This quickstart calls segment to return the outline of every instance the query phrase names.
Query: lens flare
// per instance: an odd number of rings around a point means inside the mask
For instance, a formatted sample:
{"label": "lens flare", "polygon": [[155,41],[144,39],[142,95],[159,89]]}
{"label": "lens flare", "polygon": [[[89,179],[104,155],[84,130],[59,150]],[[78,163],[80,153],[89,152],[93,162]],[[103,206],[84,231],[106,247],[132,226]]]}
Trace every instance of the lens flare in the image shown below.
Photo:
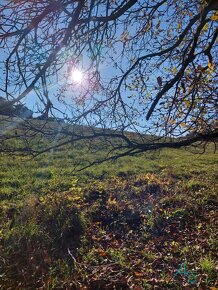
{"label": "lens flare", "polygon": [[73,69],[71,73],[71,79],[76,83],[81,83],[83,79],[83,73],[78,69]]}

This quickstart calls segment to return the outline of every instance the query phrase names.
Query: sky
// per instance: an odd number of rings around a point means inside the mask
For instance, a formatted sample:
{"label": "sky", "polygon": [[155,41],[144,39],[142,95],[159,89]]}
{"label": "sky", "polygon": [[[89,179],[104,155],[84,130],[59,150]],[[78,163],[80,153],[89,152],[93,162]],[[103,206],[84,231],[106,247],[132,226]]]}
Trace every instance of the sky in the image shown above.
{"label": "sky", "polygon": [[[69,104],[71,98],[77,99],[82,90],[94,90],[95,88],[88,83],[87,76],[92,69],[90,66],[90,60],[88,57],[86,52],[84,52],[79,58],[78,63],[75,67],[72,64],[72,56],[66,57],[66,62],[62,70],[60,70],[57,77],[52,77],[48,86],[49,96],[54,106],[66,113],[69,113],[64,104],[58,101],[55,95],[60,84],[66,83],[66,73],[72,74],[73,69],[79,69],[84,75],[83,79],[81,83],[76,83],[72,80],[72,84],[68,87],[68,92],[64,92],[64,101]],[[99,63],[99,72],[100,70],[102,80],[109,80],[113,78],[117,75],[120,76],[122,72],[114,67],[111,61],[108,57],[103,63]],[[149,81],[147,81],[148,92],[153,96],[157,93],[158,89],[153,86],[149,87],[149,84],[157,86],[157,77],[165,73],[160,66],[160,69],[157,68],[149,73]],[[125,102],[129,105],[134,102],[135,109],[141,109],[143,102],[150,98],[145,96],[145,99],[140,101],[135,98],[130,97],[131,93],[138,95],[137,91],[130,92],[122,87],[122,96]],[[126,34],[129,38],[134,34],[137,27],[137,23],[131,23],[131,25],[125,28],[119,28],[116,33],[115,38],[122,39]],[[36,94],[32,90],[24,100],[24,103],[35,112],[37,111],[37,99]],[[5,50],[1,48],[0,59],[0,83],[2,84],[4,79],[3,72],[4,60],[7,54]],[[164,10],[161,24],[161,28],[164,34],[168,29],[170,25],[166,22],[168,18],[173,17],[173,11],[169,11],[169,15],[164,15]],[[35,52],[32,57],[38,58],[39,61],[43,60],[43,55],[46,49],[44,46],[41,50],[36,47],[32,47],[33,52]],[[115,45],[114,51],[111,48],[111,56],[120,60],[120,55],[122,43],[121,42]],[[138,118],[139,125],[143,126],[145,123],[145,114]],[[125,56],[121,67],[124,71],[129,65]],[[95,98],[100,99],[102,98],[101,92],[97,92],[96,89]],[[157,41],[164,41],[163,36],[165,36],[161,34],[157,37]],[[147,47],[145,45],[144,51],[139,52],[139,56],[143,55],[146,51]],[[107,52],[103,49],[100,53],[105,57]],[[158,19],[152,25],[159,25]],[[56,111],[57,116],[61,117],[60,113]],[[41,53],[42,59],[40,59],[39,51]],[[154,46],[153,51],[158,50]],[[183,23],[180,25],[183,26],[187,24]],[[146,121],[148,126],[150,123]],[[153,64],[155,64],[156,59],[155,59]],[[28,41],[26,45],[29,45]],[[171,45],[170,43],[165,45]]]}

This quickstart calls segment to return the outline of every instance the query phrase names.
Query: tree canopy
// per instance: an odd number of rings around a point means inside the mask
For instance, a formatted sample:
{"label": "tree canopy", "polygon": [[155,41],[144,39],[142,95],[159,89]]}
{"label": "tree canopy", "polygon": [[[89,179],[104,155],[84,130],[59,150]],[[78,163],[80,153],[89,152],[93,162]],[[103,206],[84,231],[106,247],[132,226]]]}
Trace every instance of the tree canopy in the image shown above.
{"label": "tree canopy", "polygon": [[[211,141],[218,137],[217,118],[218,73],[217,69],[218,61],[218,2],[214,0],[179,1],[173,0],[138,0],[92,0],[88,1],[82,0],[12,0],[0,2],[0,47],[2,52],[0,58],[1,77],[0,84],[1,95],[8,101],[1,104],[1,111],[17,104],[22,103],[34,110],[36,116],[42,115],[45,121],[49,117],[66,120],[57,129],[27,121],[22,133],[27,139],[36,135],[60,136],[51,147],[57,147],[84,139],[90,144],[96,139],[111,150],[105,159],[109,159],[164,147],[177,148],[193,144],[198,141],[205,142]],[[78,81],[71,76],[75,69],[80,72],[82,80]],[[13,132],[9,136],[3,132],[2,139],[14,138]],[[30,146],[27,151],[36,154],[41,153]],[[29,134],[30,129],[35,134]]]}

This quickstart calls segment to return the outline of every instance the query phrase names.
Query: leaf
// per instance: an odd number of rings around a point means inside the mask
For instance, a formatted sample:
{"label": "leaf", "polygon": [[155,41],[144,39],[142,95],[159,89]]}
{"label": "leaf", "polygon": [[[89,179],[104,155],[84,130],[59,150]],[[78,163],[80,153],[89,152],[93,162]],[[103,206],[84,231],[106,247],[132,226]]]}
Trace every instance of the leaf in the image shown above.
{"label": "leaf", "polygon": [[141,288],[141,287],[136,285],[134,289],[135,290],[143,290],[143,288]]}
{"label": "leaf", "polygon": [[144,27],[143,32],[147,32],[150,28],[151,27],[150,24],[148,24]]}
{"label": "leaf", "polygon": [[203,67],[200,65],[198,65],[197,68],[197,70],[202,71],[203,71]]}
{"label": "leaf", "polygon": [[47,251],[44,251],[44,262],[48,264],[51,264],[52,261],[50,256],[48,255]]}
{"label": "leaf", "polygon": [[197,226],[198,229],[201,229],[202,227],[202,223],[199,223]]}
{"label": "leaf", "polygon": [[211,71],[215,71],[215,67],[213,63],[211,62],[208,63],[208,67]]}
{"label": "leaf", "polygon": [[174,121],[171,117],[170,122],[171,125],[175,124],[175,119]]}
{"label": "leaf", "polygon": [[41,195],[38,199],[40,203],[45,203],[45,198],[42,196]]}
{"label": "leaf", "polygon": [[111,199],[113,198],[109,198],[108,200],[108,204],[111,205],[116,205],[117,203],[116,198]]}
{"label": "leaf", "polygon": [[177,26],[178,30],[180,30],[182,26],[182,22],[180,21]]}
{"label": "leaf", "polygon": [[158,85],[161,87],[162,85],[162,79],[159,75],[157,78]]}
{"label": "leaf", "polygon": [[178,71],[179,70],[175,67],[172,67],[171,72],[172,74],[176,74]]}
{"label": "leaf", "polygon": [[174,246],[178,246],[178,243],[176,241],[172,241],[171,245]]}
{"label": "leaf", "polygon": [[125,32],[121,34],[120,39],[124,42],[128,41],[129,37],[129,33],[130,32],[126,31]]}
{"label": "leaf", "polygon": [[202,30],[204,32],[206,32],[209,28],[209,26],[207,22],[203,27]]}
{"label": "leaf", "polygon": [[191,104],[190,100],[185,99],[184,101],[186,109],[187,108],[189,108]]}
{"label": "leaf", "polygon": [[184,94],[186,91],[185,83],[183,81],[181,84],[183,91]]}
{"label": "leaf", "polygon": [[159,29],[160,25],[160,19],[158,19],[158,22],[156,26],[156,29]]}
{"label": "leaf", "polygon": [[101,257],[105,257],[107,255],[106,251],[105,251],[101,249],[99,251],[99,256]]}
{"label": "leaf", "polygon": [[214,21],[218,21],[218,12],[216,12],[211,16],[211,20]]}
{"label": "leaf", "polygon": [[136,277],[140,277],[144,275],[142,274],[144,273],[138,272],[135,271],[134,273]]}

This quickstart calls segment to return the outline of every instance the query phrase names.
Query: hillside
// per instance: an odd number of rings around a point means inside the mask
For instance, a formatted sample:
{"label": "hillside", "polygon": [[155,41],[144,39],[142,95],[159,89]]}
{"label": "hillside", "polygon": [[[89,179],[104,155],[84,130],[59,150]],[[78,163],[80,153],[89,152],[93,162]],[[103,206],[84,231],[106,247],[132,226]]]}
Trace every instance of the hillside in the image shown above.
{"label": "hillside", "polygon": [[194,154],[187,150],[165,150],[140,155],[136,157],[126,157],[111,163],[106,163],[78,172],[74,170],[83,160],[92,161],[97,157],[106,154],[103,150],[90,153],[81,142],[73,147],[68,147],[46,153],[34,159],[0,155],[0,254],[0,289],[122,289],[216,289],[217,285],[217,211],[217,173],[218,155],[214,153],[213,144],[209,145],[205,154]]}

